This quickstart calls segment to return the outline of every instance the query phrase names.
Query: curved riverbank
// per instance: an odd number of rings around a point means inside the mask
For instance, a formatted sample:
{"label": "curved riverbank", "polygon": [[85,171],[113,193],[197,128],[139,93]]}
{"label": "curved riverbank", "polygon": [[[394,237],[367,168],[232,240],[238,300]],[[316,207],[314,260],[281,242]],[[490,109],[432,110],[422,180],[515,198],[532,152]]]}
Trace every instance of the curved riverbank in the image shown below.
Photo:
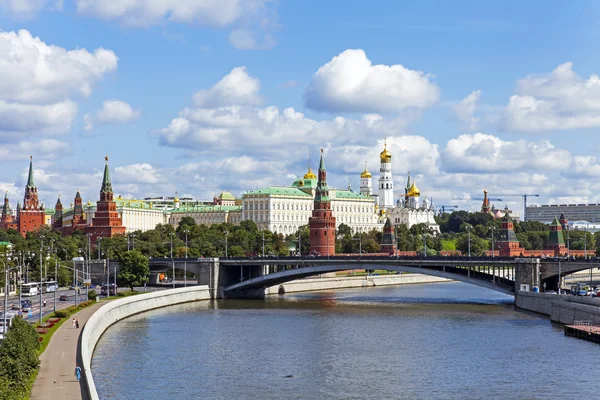
{"label": "curved riverbank", "polygon": [[341,289],[382,286],[433,283],[452,282],[449,279],[426,275],[418,274],[392,274],[388,275],[382,275],[335,277],[311,278],[295,280],[283,284],[270,287],[265,290],[265,295],[269,295],[310,291]]}
{"label": "curved riverbank", "polygon": [[91,400],[99,400],[91,370],[91,359],[97,343],[104,332],[113,324],[127,317],[149,310],[184,303],[210,299],[210,294],[208,286],[191,286],[193,287],[180,288],[142,294],[113,301],[99,308],[88,320],[81,334],[79,346],[79,355],[84,373],[84,382],[87,394]]}

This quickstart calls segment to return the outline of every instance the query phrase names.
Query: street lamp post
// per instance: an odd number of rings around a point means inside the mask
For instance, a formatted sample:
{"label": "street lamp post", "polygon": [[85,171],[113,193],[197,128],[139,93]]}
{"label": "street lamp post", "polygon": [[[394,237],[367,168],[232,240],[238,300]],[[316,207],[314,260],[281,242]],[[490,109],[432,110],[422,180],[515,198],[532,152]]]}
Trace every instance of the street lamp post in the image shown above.
{"label": "street lamp post", "polygon": [[427,256],[427,247],[426,238],[426,234],[423,234],[422,237],[424,245],[424,258],[428,257]]}
{"label": "street lamp post", "polygon": [[175,268],[173,256],[173,238],[174,234],[172,231],[170,234],[170,255],[172,262],[172,272],[173,276],[172,283],[172,287],[175,288]]}
{"label": "street lamp post", "polygon": [[300,227],[298,230],[298,235],[299,251],[299,255],[300,259],[302,259],[302,255],[301,240],[302,235],[301,234],[302,230]]}
{"label": "street lamp post", "polygon": [[262,230],[262,256],[264,259],[265,255],[265,245],[264,230]]}
{"label": "street lamp post", "polygon": [[41,243],[40,244],[40,282],[39,286],[40,290],[39,289],[40,295],[40,299],[39,310],[40,308],[39,317],[39,321],[40,325],[42,323],[43,309],[43,284],[42,280],[43,268],[43,243],[44,235],[40,236]]}
{"label": "street lamp post", "polygon": [[468,257],[471,258],[471,233],[472,227],[471,225],[467,225],[466,229],[468,230]]}
{"label": "street lamp post", "polygon": [[[558,261],[558,288],[557,292],[559,296],[561,295],[561,258],[559,258]],[[560,300],[560,296],[559,298]]]}
{"label": "street lamp post", "polygon": [[[88,250],[87,269],[87,273],[84,279],[89,279],[91,284],[91,264],[90,266],[91,258],[91,238],[92,234],[88,232],[87,237],[88,235]],[[89,299],[89,283],[85,282],[86,290],[86,300]]]}
{"label": "street lamp post", "polygon": [[57,303],[56,294],[58,290],[58,277],[57,273],[58,269],[58,248],[56,252],[55,265],[55,276],[54,278],[56,282],[55,290],[54,291],[53,306],[53,310],[55,313]]}
{"label": "street lamp post", "polygon": [[187,268],[188,248],[188,236],[189,230],[187,229],[184,230],[185,236],[185,259],[186,259],[184,263],[184,287],[187,287]]}
{"label": "street lamp post", "polygon": [[494,231],[495,227],[491,226],[493,227],[490,227],[491,235],[491,244],[492,258],[494,258],[494,252],[495,254],[494,247]]}
{"label": "street lamp post", "polygon": [[354,238],[354,240],[358,240],[359,242],[359,255],[362,255],[362,237],[359,232],[359,236],[358,238]]}

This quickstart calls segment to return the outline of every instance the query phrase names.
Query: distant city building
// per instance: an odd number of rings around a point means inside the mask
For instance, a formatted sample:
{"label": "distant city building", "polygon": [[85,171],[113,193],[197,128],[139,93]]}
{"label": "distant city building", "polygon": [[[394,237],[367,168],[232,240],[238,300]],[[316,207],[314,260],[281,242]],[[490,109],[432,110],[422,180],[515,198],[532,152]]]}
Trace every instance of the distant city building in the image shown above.
{"label": "distant city building", "polygon": [[526,211],[526,221],[537,221],[550,224],[556,216],[563,214],[566,219],[573,221],[586,221],[593,224],[600,224],[600,204],[560,204],[556,205],[547,205],[527,206]]}

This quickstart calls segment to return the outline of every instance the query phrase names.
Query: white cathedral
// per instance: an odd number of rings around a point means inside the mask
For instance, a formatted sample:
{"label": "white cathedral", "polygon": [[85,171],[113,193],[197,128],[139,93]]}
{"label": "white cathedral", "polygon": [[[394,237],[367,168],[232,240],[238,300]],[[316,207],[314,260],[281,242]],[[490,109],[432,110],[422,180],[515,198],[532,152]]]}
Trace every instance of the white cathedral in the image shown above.
{"label": "white cathedral", "polygon": [[360,193],[366,195],[373,197],[382,223],[388,218],[394,226],[399,225],[405,225],[409,228],[416,224],[426,224],[432,232],[440,233],[439,226],[434,219],[435,213],[435,209],[432,200],[425,197],[420,203],[420,190],[418,189],[414,180],[411,183],[410,172],[408,176],[408,180],[404,195],[399,198],[394,206],[394,195],[391,158],[393,157],[387,147],[387,142],[385,142],[384,149],[380,154],[380,173],[378,189],[378,194],[373,194],[372,189],[372,176],[365,164],[365,169],[361,174],[361,178]]}

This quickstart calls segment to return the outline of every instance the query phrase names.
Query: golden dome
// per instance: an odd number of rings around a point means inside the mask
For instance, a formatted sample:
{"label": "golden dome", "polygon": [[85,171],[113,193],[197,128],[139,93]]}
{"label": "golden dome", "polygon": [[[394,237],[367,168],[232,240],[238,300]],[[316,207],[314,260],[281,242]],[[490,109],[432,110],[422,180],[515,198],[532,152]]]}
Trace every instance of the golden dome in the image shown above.
{"label": "golden dome", "polygon": [[311,168],[309,166],[308,171],[304,176],[303,178],[306,179],[315,179],[317,178],[315,174],[313,173]]}
{"label": "golden dome", "polygon": [[85,204],[89,207],[92,206],[92,202],[90,201],[89,201]]}
{"label": "golden dome", "polygon": [[413,181],[413,182],[407,193],[407,196],[412,197],[419,197],[420,195],[420,191],[417,187],[415,183],[415,181]]}
{"label": "golden dome", "polygon": [[372,176],[370,172],[368,171],[367,166],[365,161],[365,170],[360,174],[361,178],[371,178]]}
{"label": "golden dome", "polygon": [[301,187],[304,186],[304,182],[303,180],[299,180],[297,186]]}
{"label": "golden dome", "polygon": [[384,150],[380,153],[380,157],[381,161],[387,163],[391,162],[392,155],[391,154],[387,148],[387,143],[385,143],[384,146]]}

